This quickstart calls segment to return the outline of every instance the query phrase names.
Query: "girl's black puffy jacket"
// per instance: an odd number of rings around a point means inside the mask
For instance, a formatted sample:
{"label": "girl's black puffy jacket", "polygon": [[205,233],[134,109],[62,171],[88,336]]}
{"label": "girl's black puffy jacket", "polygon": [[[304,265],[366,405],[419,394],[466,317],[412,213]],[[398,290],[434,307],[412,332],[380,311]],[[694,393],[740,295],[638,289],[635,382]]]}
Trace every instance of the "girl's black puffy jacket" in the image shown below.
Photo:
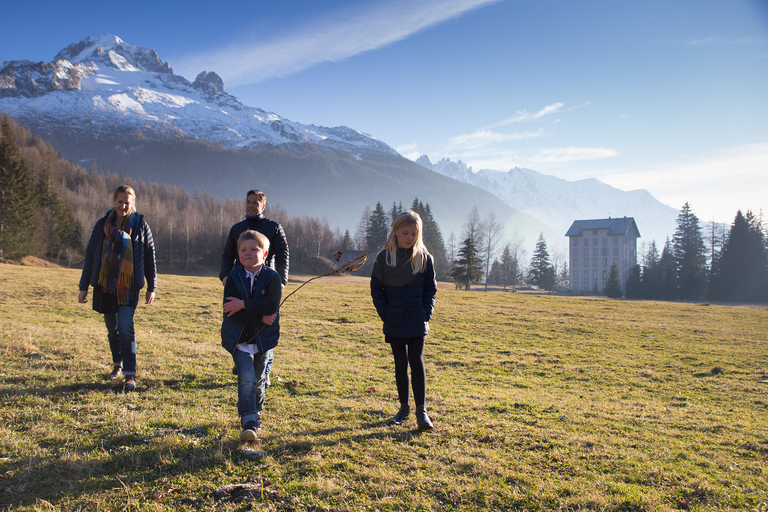
{"label": "girl's black puffy jacket", "polygon": [[422,273],[413,275],[410,263],[411,250],[397,249],[397,266],[389,266],[386,261],[386,251],[381,251],[375,261],[370,284],[373,303],[383,323],[383,331],[386,336],[401,338],[425,337],[429,332],[429,322],[434,309],[436,293],[436,278],[432,256],[428,255]]}

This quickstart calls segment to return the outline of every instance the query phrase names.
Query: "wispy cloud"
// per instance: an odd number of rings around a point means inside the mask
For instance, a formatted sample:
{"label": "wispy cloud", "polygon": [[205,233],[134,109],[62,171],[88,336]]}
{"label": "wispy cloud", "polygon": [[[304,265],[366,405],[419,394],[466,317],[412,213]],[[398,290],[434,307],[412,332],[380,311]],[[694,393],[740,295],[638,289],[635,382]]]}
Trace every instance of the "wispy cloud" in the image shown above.
{"label": "wispy cloud", "polygon": [[597,160],[611,157],[618,156],[618,151],[614,149],[604,148],[595,148],[570,146],[562,148],[553,148],[540,151],[531,157],[532,162],[536,165],[559,163],[563,163],[582,160]]}
{"label": "wispy cloud", "polygon": [[277,39],[257,42],[249,45],[235,45],[222,49],[183,58],[175,66],[180,74],[191,77],[204,70],[215,70],[230,86],[260,82],[271,78],[288,75],[308,68],[322,62],[335,62],[400,41],[420,31],[478,8],[502,0],[383,0],[341,13],[334,13],[312,24],[296,28],[293,32]]}
{"label": "wispy cloud", "polygon": [[482,130],[469,134],[454,136],[449,139],[449,148],[456,150],[466,150],[477,149],[491,145],[507,142],[540,137],[544,135],[545,131],[542,129],[535,131],[530,131],[514,133],[503,133],[490,130]]}
{"label": "wispy cloud", "polygon": [[564,103],[558,102],[546,106],[540,110],[535,112],[529,112],[525,110],[515,112],[515,114],[510,117],[493,124],[488,128],[496,128],[515,123],[538,121],[545,117],[566,112],[589,105],[590,101],[577,106],[566,108]]}

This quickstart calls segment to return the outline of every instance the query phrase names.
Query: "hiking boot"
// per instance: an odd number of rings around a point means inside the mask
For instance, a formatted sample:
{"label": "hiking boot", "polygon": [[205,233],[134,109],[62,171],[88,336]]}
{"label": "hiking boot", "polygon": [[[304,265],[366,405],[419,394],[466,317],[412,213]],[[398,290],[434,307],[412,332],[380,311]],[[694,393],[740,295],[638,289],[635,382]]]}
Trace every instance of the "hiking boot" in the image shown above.
{"label": "hiking boot", "polygon": [[241,431],[240,436],[240,440],[244,442],[250,442],[258,440],[257,429],[252,427],[246,427]]}
{"label": "hiking boot", "polygon": [[427,413],[425,406],[418,406],[416,412],[417,427],[419,431],[428,431],[433,429],[433,425]]}
{"label": "hiking boot", "polygon": [[410,414],[410,408],[408,404],[401,404],[401,408],[395,416],[388,421],[388,425],[399,425],[406,421]]}

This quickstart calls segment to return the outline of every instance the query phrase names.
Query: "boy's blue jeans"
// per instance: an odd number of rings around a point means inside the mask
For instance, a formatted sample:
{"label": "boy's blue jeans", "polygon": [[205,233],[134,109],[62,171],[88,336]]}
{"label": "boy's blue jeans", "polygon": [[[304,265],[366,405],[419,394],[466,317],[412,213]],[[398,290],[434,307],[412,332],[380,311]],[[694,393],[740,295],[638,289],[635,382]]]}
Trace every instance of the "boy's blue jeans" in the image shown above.
{"label": "boy's blue jeans", "polygon": [[105,323],[108,333],[108,338],[114,366],[122,366],[122,373],[125,375],[136,375],[136,343],[133,318],[134,318],[135,308],[128,306],[119,306],[117,314],[104,314]]}
{"label": "boy's blue jeans", "polygon": [[238,412],[241,418],[241,424],[243,428],[252,423],[260,424],[262,411],[264,403],[265,379],[265,373],[270,351],[253,354],[246,353],[236,348],[233,354],[234,363],[238,370]]}

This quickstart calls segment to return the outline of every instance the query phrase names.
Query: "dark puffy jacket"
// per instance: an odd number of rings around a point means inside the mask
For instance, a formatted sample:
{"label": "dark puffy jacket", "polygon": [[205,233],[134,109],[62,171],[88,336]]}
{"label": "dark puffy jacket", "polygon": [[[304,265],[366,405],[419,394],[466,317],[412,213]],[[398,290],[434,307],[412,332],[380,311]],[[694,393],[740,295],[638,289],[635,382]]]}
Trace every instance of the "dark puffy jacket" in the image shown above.
{"label": "dark puffy jacket", "polygon": [[[141,214],[139,217],[138,229],[132,235],[133,267],[130,305],[135,308],[138,303],[140,290],[144,287],[146,281],[148,291],[156,292],[157,288],[157,273],[154,242],[151,230]],[[104,237],[104,224],[112,209],[105,216],[98,221],[94,227],[86,249],[84,265],[79,284],[79,290],[84,291],[88,290],[89,285],[94,287],[98,286],[98,280],[102,262],[102,252]]]}
{"label": "dark puffy jacket", "polygon": [[289,249],[285,233],[280,224],[261,215],[246,219],[233,225],[224,246],[219,277],[221,279],[229,275],[231,270],[240,266],[238,255],[237,242],[240,235],[247,230],[254,230],[266,236],[270,243],[268,254],[265,262],[267,266],[277,271],[283,285],[287,284],[289,267]]}
{"label": "dark puffy jacket", "polygon": [[[267,267],[262,268],[252,291],[244,267],[239,267],[231,271],[225,286],[223,300],[226,301],[227,297],[234,297],[242,299],[245,304],[245,309],[234,313],[231,317],[223,316],[221,332],[222,345],[228,352],[233,353],[238,343],[252,344],[258,347],[258,352],[265,352],[277,346],[279,339],[279,314],[278,310],[281,298],[281,284],[277,272]],[[263,316],[270,315],[278,312],[278,317],[272,325],[266,325],[261,321]]]}
{"label": "dark puffy jacket", "polygon": [[397,265],[393,268],[386,263],[386,252],[381,250],[375,261],[370,284],[373,303],[383,323],[383,331],[385,335],[400,338],[425,337],[429,332],[429,322],[434,309],[436,293],[436,279],[433,260],[429,254],[423,271],[415,275],[411,273],[410,260],[411,250],[397,249]]}

